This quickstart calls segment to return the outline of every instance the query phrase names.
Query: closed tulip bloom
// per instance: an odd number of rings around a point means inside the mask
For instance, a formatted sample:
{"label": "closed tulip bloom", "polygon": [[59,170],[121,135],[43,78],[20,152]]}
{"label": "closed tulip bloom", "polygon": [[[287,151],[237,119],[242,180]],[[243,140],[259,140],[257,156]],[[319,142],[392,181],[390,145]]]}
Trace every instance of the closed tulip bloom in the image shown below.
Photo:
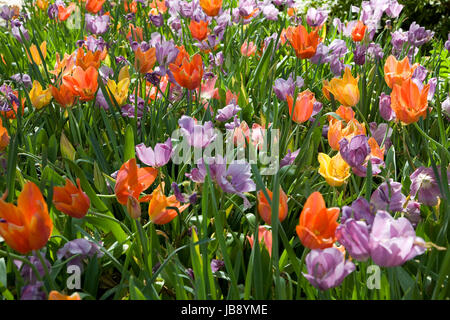
{"label": "closed tulip bloom", "polygon": [[68,179],[66,179],[66,185],[63,187],[57,187],[59,186],[53,188],[53,203],[56,209],[72,217],[80,219],[84,217],[87,213],[90,207],[90,200],[88,196],[82,190],[80,184],[80,179],[77,178],[77,182],[78,188]]}
{"label": "closed tulip bloom", "polygon": [[367,225],[364,221],[358,221],[351,218],[345,221],[345,223],[339,225],[336,230],[336,235],[337,239],[345,248],[349,253],[351,257],[357,260],[362,261],[366,261],[370,257],[369,240],[369,229]]}
{"label": "closed tulip bloom", "polygon": [[151,198],[149,205],[148,212],[150,220],[155,224],[161,225],[166,224],[172,221],[178,214],[176,210],[167,208],[168,207],[176,207],[180,213],[184,211],[190,204],[181,205],[179,201],[177,200],[175,195],[168,197],[164,196],[162,189],[165,186],[160,184],[152,193]]}
{"label": "closed tulip bloom", "polygon": [[180,86],[185,88],[189,90],[194,90],[200,86],[203,75],[203,64],[201,56],[197,52],[192,58],[190,62],[186,57],[182,59],[181,67],[173,63],[169,65],[169,67],[176,81]]}
{"label": "closed tulip bloom", "polygon": [[110,79],[107,82],[107,86],[106,84],[107,89],[109,92],[114,98],[119,106],[120,106],[124,105],[128,97],[128,92],[129,88],[130,80],[129,78],[124,78],[117,83],[114,80]]}
{"label": "closed tulip bloom", "polygon": [[[258,211],[261,217],[267,224],[271,225],[272,208],[269,203],[262,190],[259,190],[257,194],[258,204]],[[279,200],[278,213],[280,222],[284,221],[288,213],[287,196],[283,190],[280,185],[279,192]],[[265,189],[267,193],[272,202],[273,194],[269,189]]]}
{"label": "closed tulip bloom", "polygon": [[314,104],[316,100],[313,92],[306,90],[300,93],[299,93],[295,102],[295,107],[294,104],[293,97],[289,95],[286,98],[289,108],[289,114],[293,121],[297,123],[302,123],[307,121],[311,117],[314,108]]}
{"label": "closed tulip bloom", "polygon": [[77,67],[73,70],[72,75],[67,75],[63,77],[63,84],[66,85],[73,95],[80,97],[80,101],[89,101],[93,99],[98,88],[98,71],[93,66],[89,67],[85,72],[81,67]]}
{"label": "closed tulip bloom", "polygon": [[241,49],[241,54],[244,56],[249,57],[255,54],[257,47],[256,49],[256,45],[252,42],[248,42],[246,41],[242,44]]}
{"label": "closed tulip bloom", "polygon": [[71,91],[70,90],[66,85],[62,84],[61,85],[59,89],[55,87],[52,85],[50,85],[51,92],[53,97],[58,104],[65,108],[67,107],[71,107],[73,105],[75,98]]}
{"label": "closed tulip bloom", "polygon": [[339,286],[347,275],[354,271],[356,267],[351,261],[345,261],[345,254],[335,247],[331,247],[323,250],[313,250],[307,255],[305,260],[308,272],[307,274],[303,273],[305,277],[316,289],[325,290]]}
{"label": "closed tulip bloom", "polygon": [[23,254],[26,254],[33,250],[38,250],[45,246],[51,235],[53,228],[53,224],[48,212],[47,204],[44,199],[38,187],[33,182],[27,182],[24,187],[18,198],[17,206],[0,199],[0,235],[11,248]]}
{"label": "closed tulip bloom", "polygon": [[55,290],[52,290],[49,294],[48,300],[81,300],[81,298],[78,293],[74,293],[71,295],[65,295]]}
{"label": "closed tulip bloom", "polygon": [[153,47],[149,49],[146,51],[142,51],[140,47],[135,51],[135,62],[134,66],[137,71],[143,74],[148,73],[151,71],[154,66],[156,62],[156,49]]}
{"label": "closed tulip bloom", "polygon": [[427,114],[428,102],[427,98],[430,84],[425,85],[421,90],[414,81],[410,78],[404,81],[401,86],[396,84],[394,86],[391,96],[391,106],[396,115],[396,119],[405,124],[409,124],[417,122],[421,116],[424,120]]}
{"label": "closed tulip bloom", "polygon": [[4,127],[3,126],[1,119],[0,122],[0,151],[4,150],[9,144],[10,140],[7,129]]}
{"label": "closed tulip bloom", "polygon": [[356,135],[349,141],[344,138],[339,142],[340,146],[340,153],[345,161],[352,167],[357,167],[361,165],[365,161],[366,157],[370,154],[371,149],[368,143],[368,138],[364,135]]}
{"label": "closed tulip bloom", "polygon": [[421,238],[416,236],[414,229],[409,220],[403,217],[395,219],[386,211],[378,211],[375,217],[370,237],[370,252],[373,262],[378,265],[384,267],[390,267],[399,266],[418,255],[422,254],[426,251],[425,241]]}
{"label": "closed tulip bloom", "polygon": [[320,162],[319,174],[324,177],[327,183],[331,186],[342,186],[346,180],[350,177],[350,166],[344,161],[339,153],[332,158],[330,158],[327,154],[323,153],[319,153],[318,158],[319,164]]}
{"label": "closed tulip bloom", "polygon": [[358,42],[362,41],[362,40],[364,37],[367,27],[362,21],[358,21],[352,31],[352,37],[353,41]]}
{"label": "closed tulip bloom", "polygon": [[190,22],[189,29],[191,33],[192,37],[200,41],[202,41],[207,38],[208,30],[208,22],[206,21],[200,21],[198,22],[193,19]]}
{"label": "closed tulip bloom", "polygon": [[[31,54],[31,59],[30,56],[27,51],[27,54],[28,58],[31,63],[33,62],[37,64],[38,66],[42,64],[42,60],[36,45],[34,44],[32,44],[29,49]],[[47,42],[45,41],[41,43],[40,48],[39,48],[42,54],[43,59],[45,60],[47,53]]]}
{"label": "closed tulip bloom", "polygon": [[356,78],[353,77],[349,68],[345,67],[344,75],[342,79],[338,78],[333,78],[330,82],[329,86],[326,86],[326,88],[329,92],[333,94],[334,98],[340,102],[343,105],[347,107],[355,106],[359,102],[360,96],[358,85],[359,76]]}
{"label": "closed tulip bloom", "polygon": [[384,74],[385,72],[384,78],[389,88],[393,89],[394,84],[401,85],[403,82],[412,77],[415,70],[419,66],[418,62],[411,66],[407,55],[403,60],[399,61],[392,55],[387,58],[384,67]]}
{"label": "closed tulip bloom", "polygon": [[42,86],[37,80],[33,81],[33,86],[29,94],[32,104],[36,109],[40,109],[49,104],[52,98],[52,93],[50,88],[43,90]]}
{"label": "closed tulip bloom", "polygon": [[36,3],[37,7],[41,10],[46,10],[49,4],[49,0],[37,0]]}
{"label": "closed tulip bloom", "polygon": [[[272,250],[272,231],[263,226],[259,226],[258,231],[258,241],[260,246],[264,245],[264,246],[267,250],[269,254],[269,256],[271,256]],[[251,236],[247,236],[247,238],[249,242],[251,247],[253,248],[254,242],[254,238],[252,234]]]}
{"label": "closed tulip bloom", "polygon": [[105,0],[87,0],[86,3],[86,10],[91,13],[96,14],[101,10]]}
{"label": "closed tulip bloom", "polygon": [[142,201],[146,201],[148,199],[145,197],[140,199],[140,195],[142,191],[146,190],[154,181],[158,173],[156,169],[148,167],[144,168],[138,168],[136,164],[136,159],[132,158],[123,164],[120,169],[117,175],[115,189],[115,194],[117,199],[119,203],[126,205],[128,201],[128,197],[131,196],[138,200]]}
{"label": "closed tulip bloom", "polygon": [[320,40],[317,29],[309,33],[303,25],[299,25],[298,27],[294,28],[289,28],[286,33],[286,36],[295,51],[297,58],[308,59],[314,56],[316,52]]}
{"label": "closed tulip bloom", "polygon": [[315,192],[310,195],[305,203],[299,219],[299,224],[296,228],[296,231],[303,245],[311,249],[322,249],[331,247],[336,240],[335,237],[335,231],[338,225],[337,220],[340,210],[339,208],[326,208],[325,202],[320,192]]}
{"label": "closed tulip bloom", "polygon": [[379,98],[379,109],[380,115],[384,120],[389,121],[390,121],[395,119],[395,112],[392,110],[391,105],[391,98],[390,96],[385,94],[386,93],[381,93],[380,97]]}
{"label": "closed tulip bloom", "polygon": [[223,0],[200,0],[199,3],[203,11],[209,16],[214,17],[218,15],[220,10],[221,9]]}

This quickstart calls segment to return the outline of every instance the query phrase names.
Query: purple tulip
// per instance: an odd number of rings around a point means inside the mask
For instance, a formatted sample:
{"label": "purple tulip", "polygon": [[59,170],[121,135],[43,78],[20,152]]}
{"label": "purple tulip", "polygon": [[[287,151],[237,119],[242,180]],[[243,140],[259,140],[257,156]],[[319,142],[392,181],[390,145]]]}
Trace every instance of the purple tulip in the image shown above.
{"label": "purple tulip", "polygon": [[307,16],[306,19],[309,26],[314,27],[318,27],[320,26],[327,20],[328,16],[328,11],[322,8],[317,9],[313,8],[309,8],[307,12]]}
{"label": "purple tulip", "polygon": [[445,43],[444,46],[446,49],[446,50],[450,52],[450,32],[448,35],[448,39]]}
{"label": "purple tulip", "polygon": [[49,19],[54,20],[56,20],[58,16],[58,6],[55,4],[50,4],[48,8],[47,12]]}
{"label": "purple tulip", "polygon": [[80,238],[67,242],[62,248],[57,251],[57,257],[60,261],[64,258],[69,258],[75,255],[79,255],[68,262],[68,266],[72,265],[76,265],[83,271],[83,265],[82,261],[88,258],[92,258],[95,256],[98,258],[103,258],[104,254],[97,245],[93,242],[83,238]]}
{"label": "purple tulip", "polygon": [[362,221],[357,221],[351,218],[347,220],[339,225],[336,230],[336,235],[337,239],[346,249],[349,253],[351,257],[357,260],[362,261],[366,261],[370,257],[369,242],[369,229],[366,223]]}
{"label": "purple tulip", "polygon": [[449,121],[450,119],[450,96],[446,96],[448,97],[442,102],[442,110],[446,116]]}
{"label": "purple tulip", "polygon": [[387,15],[392,18],[397,18],[400,14],[404,6],[398,3],[397,0],[391,0],[389,3],[389,5],[385,12],[386,12]]}
{"label": "purple tulip", "polygon": [[286,98],[288,95],[293,96],[295,91],[295,87],[300,88],[304,85],[304,79],[299,76],[297,77],[295,83],[292,76],[293,75],[290,75],[287,80],[285,80],[281,78],[276,79],[274,83],[273,89],[277,97],[281,100],[286,101]]}
{"label": "purple tulip", "polygon": [[216,138],[216,134],[214,130],[214,127],[211,121],[206,122],[202,125],[196,124],[194,119],[190,117],[182,115],[178,122],[181,131],[183,135],[188,142],[190,146],[198,148],[204,148],[212,142]]}
{"label": "purple tulip", "polygon": [[14,18],[15,13],[13,9],[9,6],[7,5],[3,5],[0,9],[0,17],[5,20],[8,21],[12,19],[13,16]]}
{"label": "purple tulip", "polygon": [[280,168],[284,167],[285,166],[290,165],[294,162],[300,151],[300,149],[295,150],[297,151],[291,152],[290,148],[289,150],[288,148],[288,152],[285,156],[280,162]]}
{"label": "purple tulip", "polygon": [[368,143],[368,138],[364,135],[357,135],[352,138],[350,142],[344,138],[339,141],[340,148],[340,152],[343,159],[352,167],[357,167],[361,165],[365,161],[366,157],[370,154],[370,147]]}
{"label": "purple tulip", "polygon": [[162,14],[160,13],[159,13],[156,15],[151,14],[150,13],[149,18],[152,24],[156,27],[160,27],[164,25],[164,19]]}
{"label": "purple tulip", "polygon": [[145,164],[151,167],[156,168],[162,167],[168,163],[173,152],[171,138],[168,138],[165,143],[157,143],[153,150],[151,147],[147,147],[142,143],[135,147],[137,157]]}
{"label": "purple tulip", "polygon": [[28,42],[30,39],[29,33],[28,31],[22,24],[19,20],[13,20],[12,23],[13,27],[12,27],[11,31],[13,35],[19,42],[23,43],[22,35]]}
{"label": "purple tulip", "polygon": [[351,219],[357,221],[361,221],[365,222],[369,229],[369,231],[372,225],[375,215],[375,211],[373,205],[370,204],[366,199],[361,197],[354,201],[351,206],[343,206],[342,211],[341,223],[345,223],[347,220]]}
{"label": "purple tulip", "polygon": [[414,228],[416,228],[419,222],[422,220],[420,212],[420,203],[416,201],[412,200],[410,200],[407,206],[404,211],[405,213],[405,217],[410,221]]}
{"label": "purple tulip", "polygon": [[11,76],[11,79],[19,84],[23,85],[26,88],[31,88],[32,86],[32,82],[31,77],[27,74],[22,74],[18,73]]}
{"label": "purple tulip", "polygon": [[391,121],[395,119],[396,118],[395,113],[392,109],[391,106],[391,97],[383,92],[380,96],[379,99],[379,107],[380,115],[383,119],[387,121]]}
{"label": "purple tulip", "polygon": [[392,53],[397,56],[398,55],[399,55],[402,50],[403,46],[408,40],[408,32],[403,32],[402,30],[398,30],[396,31],[391,33],[391,43],[393,47],[392,49]]}
{"label": "purple tulip", "polygon": [[40,281],[36,282],[37,283],[27,285],[22,288],[20,301],[21,300],[46,300],[46,294],[43,289],[44,283]]}
{"label": "purple tulip", "polygon": [[427,30],[414,22],[410,25],[410,27],[408,33],[408,41],[412,46],[417,47],[421,46],[430,40],[434,36],[434,32],[429,30]]}
{"label": "purple tulip", "polygon": [[[37,284],[38,280],[37,276],[33,270],[28,264],[24,264],[21,260],[14,260],[14,263],[20,271],[21,276],[27,284]],[[45,269],[43,265],[37,255],[34,254],[28,258],[31,264],[35,266],[41,278],[45,277]],[[48,270],[52,269],[49,261],[43,256],[43,260]]]}
{"label": "purple tulip", "polygon": [[351,262],[345,260],[344,254],[335,247],[332,247],[321,250],[312,250],[306,257],[306,263],[308,274],[303,273],[306,279],[315,287],[321,290],[326,290],[340,285],[346,276],[355,270],[355,265]]}
{"label": "purple tulip", "polygon": [[428,82],[430,85],[428,94],[427,98],[430,102],[431,101],[435,93],[437,84],[437,78],[433,77]]}
{"label": "purple tulip", "polygon": [[279,11],[272,3],[267,3],[266,1],[266,4],[261,4],[260,8],[264,16],[267,20],[276,21],[277,21],[278,17]]}
{"label": "purple tulip", "polygon": [[[371,122],[369,125],[371,135],[376,141],[381,148],[384,144],[386,154],[392,144],[392,142],[390,138],[392,134],[393,130],[392,128],[389,128],[388,124],[384,123],[380,123],[378,126],[375,122]],[[387,135],[386,133],[387,130]]]}
{"label": "purple tulip", "polygon": [[[416,198],[420,203],[430,206],[436,206],[438,203],[438,198],[441,194],[439,187],[437,183],[433,168],[422,167],[417,168],[410,177],[411,181],[410,194],[411,196]],[[447,171],[447,181],[450,181],[450,171]],[[440,177],[440,167],[437,167],[438,171]]]}
{"label": "purple tulip", "polygon": [[110,16],[108,15],[98,16],[94,16],[87,13],[85,17],[86,21],[86,30],[96,35],[103,34],[108,30],[110,22]]}
{"label": "purple tulip", "polygon": [[330,60],[329,52],[330,52],[329,48],[322,42],[320,42],[317,47],[315,55],[310,59],[311,63],[316,64],[321,64],[328,63]]}
{"label": "purple tulip", "polygon": [[360,65],[364,65],[367,48],[363,45],[357,44],[355,50],[353,51],[354,55],[354,60],[355,64]]}
{"label": "purple tulip", "polygon": [[412,78],[414,79],[418,79],[421,83],[425,80],[428,72],[426,68],[424,66],[420,65],[414,70]]}
{"label": "purple tulip", "polygon": [[376,216],[374,222],[370,236],[370,252],[372,260],[378,265],[384,267],[390,267],[399,266],[418,255],[422,254],[426,251],[424,239],[416,236],[414,229],[409,220],[403,217],[396,220],[388,213],[384,211],[378,211]]}
{"label": "purple tulip", "polygon": [[377,43],[372,42],[372,43],[369,44],[367,51],[367,55],[372,59],[377,60],[381,60],[384,56],[383,50],[381,46]]}
{"label": "purple tulip", "polygon": [[399,212],[403,211],[403,206],[407,198],[401,193],[402,184],[398,182],[395,182],[391,179],[389,179],[389,183],[383,182],[372,194],[370,201],[374,206],[378,210],[387,210],[391,212]]}
{"label": "purple tulip", "polygon": [[227,121],[236,115],[241,109],[237,104],[231,103],[230,104],[221,109],[220,109],[217,111],[218,113],[215,119],[216,121],[225,122]]}

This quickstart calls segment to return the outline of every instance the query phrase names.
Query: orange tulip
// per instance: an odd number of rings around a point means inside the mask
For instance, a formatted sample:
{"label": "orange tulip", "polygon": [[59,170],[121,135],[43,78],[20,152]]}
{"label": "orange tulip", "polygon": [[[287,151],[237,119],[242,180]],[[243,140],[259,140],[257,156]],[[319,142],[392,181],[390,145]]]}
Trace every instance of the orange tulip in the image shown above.
{"label": "orange tulip", "polygon": [[[4,110],[0,110],[0,116],[4,117],[8,119],[15,119],[18,111],[18,107],[16,102],[15,101],[8,98],[5,99],[5,100],[11,108]],[[25,102],[25,98],[22,98],[21,105],[22,103],[21,113],[23,116]],[[17,100],[18,100],[18,92],[16,89],[13,93]]]}
{"label": "orange tulip", "polygon": [[135,69],[141,73],[143,74],[148,73],[151,71],[156,62],[156,49],[153,47],[148,50],[144,52],[142,51],[140,47],[136,50],[135,55]]}
{"label": "orange tulip", "polygon": [[298,236],[304,246],[313,249],[324,249],[332,246],[336,240],[335,235],[335,231],[338,225],[337,219],[340,211],[340,208],[326,208],[325,202],[320,192],[313,192],[308,198],[300,215],[299,221],[299,225],[297,225],[296,230]]}
{"label": "orange tulip", "polygon": [[353,41],[358,42],[362,41],[363,37],[364,39],[365,32],[367,28],[362,21],[358,21],[352,31],[352,37]]}
{"label": "orange tulip", "polygon": [[246,41],[242,44],[241,49],[241,54],[244,56],[249,57],[255,54],[256,50],[256,46],[253,42],[249,42],[249,43]]}
{"label": "orange tulip", "polygon": [[129,4],[131,5],[128,5],[128,1],[126,0],[124,2],[124,6],[125,12],[127,12],[136,13],[137,11],[137,2],[135,1],[133,1]]}
{"label": "orange tulip", "polygon": [[128,201],[128,197],[132,197],[140,201],[147,201],[148,197],[139,198],[142,191],[146,190],[154,181],[158,173],[156,169],[149,167],[142,168],[138,168],[136,164],[136,159],[132,158],[123,164],[120,169],[117,175],[115,189],[115,194],[117,199],[119,203],[126,205]]}
{"label": "orange tulip", "polygon": [[45,10],[47,9],[49,4],[49,0],[37,0],[36,3],[37,7],[41,10]]}
{"label": "orange tulip", "polygon": [[48,301],[49,300],[81,300],[81,298],[78,293],[73,293],[71,296],[62,294],[57,291],[54,290],[49,293]]}
{"label": "orange tulip", "polygon": [[104,4],[105,0],[87,0],[86,5],[86,10],[91,13],[93,14],[97,14],[102,8],[103,4]]}
{"label": "orange tulip", "polygon": [[345,67],[344,75],[342,79],[338,78],[333,78],[330,82],[328,86],[323,87],[331,93],[332,93],[335,99],[339,101],[343,105],[348,107],[355,106],[359,102],[360,96],[358,85],[359,76],[356,78],[353,77],[349,68]]}
{"label": "orange tulip", "polygon": [[167,209],[167,207],[176,207],[180,213],[184,211],[190,204],[181,205],[179,201],[176,200],[176,196],[174,195],[167,197],[163,194],[162,189],[164,188],[164,184],[160,184],[153,192],[149,204],[148,212],[150,220],[155,224],[160,224],[158,225],[166,224],[172,221],[177,215],[177,211],[173,209]]}
{"label": "orange tulip", "polygon": [[222,4],[223,0],[200,0],[200,5],[203,10],[207,15],[212,17],[217,16],[222,6]]}
{"label": "orange tulip", "polygon": [[59,77],[59,76],[63,77],[71,73],[75,66],[76,60],[76,54],[75,52],[70,55],[69,56],[66,52],[62,61],[60,57],[59,53],[56,53],[56,61],[54,70],[50,70],[49,72],[54,75]]}
{"label": "orange tulip", "polygon": [[191,33],[192,37],[200,41],[206,39],[208,32],[208,22],[206,21],[200,21],[198,22],[194,20],[190,21],[189,29]]}
{"label": "orange tulip", "polygon": [[[269,254],[269,256],[271,256],[272,250],[272,232],[263,226],[259,226],[258,231],[258,241],[260,245],[264,244]],[[253,235],[251,236],[247,236],[247,238],[252,248],[253,248],[254,243],[254,239]]]}
{"label": "orange tulip", "polygon": [[82,48],[79,48],[77,53],[76,60],[76,66],[78,66],[85,70],[92,66],[96,69],[100,67],[102,51],[97,50],[95,53],[89,50],[87,50],[86,55]]}
{"label": "orange tulip", "polygon": [[159,12],[164,14],[167,10],[167,8],[165,4],[165,0],[154,0],[150,3],[150,7],[153,9],[157,9]]}
{"label": "orange tulip", "polygon": [[428,102],[427,98],[430,84],[425,85],[421,91],[411,78],[407,79],[400,85],[395,84],[391,96],[391,108],[395,113],[398,120],[405,124],[410,124],[418,121],[421,116],[424,120],[427,114]]}
{"label": "orange tulip", "polygon": [[371,150],[371,156],[376,157],[382,160],[384,160],[384,156],[385,148],[380,148],[380,147],[377,142],[373,137],[372,137],[368,139],[368,143]]}
{"label": "orange tulip", "polygon": [[81,67],[77,66],[73,71],[72,75],[67,75],[63,77],[63,84],[71,91],[74,96],[79,96],[81,101],[89,101],[93,99],[98,88],[98,71],[93,66],[89,67],[85,72]]}
{"label": "orange tulip", "polygon": [[143,40],[143,29],[140,27],[136,27],[132,24],[130,24],[128,33],[126,37],[128,40],[132,39],[135,41],[142,42]]}
{"label": "orange tulip", "polygon": [[173,63],[169,65],[169,67],[175,79],[180,86],[190,90],[193,90],[199,87],[203,76],[203,64],[201,56],[197,52],[192,58],[190,62],[187,58],[183,59],[180,67]]}
{"label": "orange tulip", "polygon": [[50,85],[51,92],[53,97],[56,101],[60,105],[65,108],[67,107],[71,107],[73,105],[75,98],[71,91],[70,90],[66,85],[62,84],[61,85],[59,89],[55,87],[52,85]]}
{"label": "orange tulip", "polygon": [[51,235],[53,228],[53,224],[48,212],[47,205],[38,187],[32,182],[27,182],[24,187],[18,198],[17,206],[0,199],[0,235],[11,248],[24,255],[33,250],[38,250],[45,246]]}
{"label": "orange tulip", "polygon": [[[306,90],[300,93],[299,93],[295,102],[295,108],[294,105],[293,97],[289,95],[287,97],[287,101],[289,108],[289,114],[293,121],[297,123],[302,123],[308,120],[311,116],[313,111],[313,107],[316,100],[313,92]],[[294,113],[292,116],[292,111]]]}
{"label": "orange tulip", "polygon": [[10,137],[9,137],[7,129],[4,127],[3,126],[1,119],[0,122],[0,151],[4,150],[8,145],[10,141]]}
{"label": "orange tulip", "polygon": [[313,57],[315,55],[317,47],[320,41],[318,34],[318,28],[311,32],[309,34],[306,29],[303,25],[299,25],[298,27],[294,28],[288,28],[287,33],[286,31],[286,36],[290,43],[293,48],[294,48],[297,58],[306,59]]}
{"label": "orange tulip", "polygon": [[76,4],[72,2],[69,6],[65,7],[64,7],[60,5],[58,7],[58,18],[60,21],[64,21],[68,19],[73,11],[76,9]]}
{"label": "orange tulip", "polygon": [[56,209],[72,217],[80,219],[84,217],[87,213],[90,207],[90,199],[82,190],[80,185],[80,181],[77,177],[77,182],[78,188],[68,179],[66,179],[66,185],[63,187],[57,187],[59,186],[53,188],[53,203]]}
{"label": "orange tulip", "polygon": [[[350,120],[354,119],[354,116],[355,114],[352,108],[350,107],[346,107],[341,105],[335,112],[338,115],[346,122],[350,122]],[[329,115],[328,117],[328,121],[331,122],[337,121],[339,120],[333,117],[334,116]]]}
{"label": "orange tulip", "polygon": [[[270,205],[262,190],[259,190],[257,194],[258,204],[258,211],[261,217],[267,224],[271,225],[271,220],[272,210]],[[280,222],[284,221],[288,213],[287,196],[283,190],[280,185],[279,192],[279,218]],[[268,195],[271,200],[273,199],[273,193],[268,189],[266,189]]]}
{"label": "orange tulip", "polygon": [[190,58],[190,56],[185,49],[184,45],[180,45],[182,46],[176,46],[179,51],[177,57],[174,62],[175,65],[177,66],[181,66],[185,58],[189,60]]}
{"label": "orange tulip", "polygon": [[384,70],[385,76],[384,76],[386,83],[389,87],[393,89],[394,84],[401,85],[403,82],[412,77],[414,70],[419,66],[419,62],[411,66],[407,55],[403,60],[399,61],[392,55],[387,58],[384,66]]}

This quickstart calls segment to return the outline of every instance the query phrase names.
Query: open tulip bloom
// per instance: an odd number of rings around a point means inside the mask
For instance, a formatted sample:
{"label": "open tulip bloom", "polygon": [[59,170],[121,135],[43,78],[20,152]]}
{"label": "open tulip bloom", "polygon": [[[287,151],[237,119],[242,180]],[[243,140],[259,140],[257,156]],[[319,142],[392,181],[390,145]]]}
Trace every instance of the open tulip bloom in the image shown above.
{"label": "open tulip bloom", "polygon": [[[450,41],[443,1],[405,1],[393,0],[337,1],[261,0],[77,0],[0,1],[0,300],[133,300],[248,300],[449,299],[450,125],[449,67]],[[179,317],[179,308],[164,308],[167,319]]]}

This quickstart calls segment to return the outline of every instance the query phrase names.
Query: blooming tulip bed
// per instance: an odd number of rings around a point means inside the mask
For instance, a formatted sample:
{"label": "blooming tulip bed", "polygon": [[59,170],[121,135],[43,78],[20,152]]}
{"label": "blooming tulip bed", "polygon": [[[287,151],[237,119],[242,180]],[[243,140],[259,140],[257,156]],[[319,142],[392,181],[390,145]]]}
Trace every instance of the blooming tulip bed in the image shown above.
{"label": "blooming tulip bed", "polygon": [[305,7],[295,0],[72,0],[25,0],[23,6],[0,6],[0,246],[0,297],[5,300],[182,299],[450,299],[449,198],[450,42],[414,22],[408,23],[400,0],[364,0],[344,17],[336,17],[326,8]]}

